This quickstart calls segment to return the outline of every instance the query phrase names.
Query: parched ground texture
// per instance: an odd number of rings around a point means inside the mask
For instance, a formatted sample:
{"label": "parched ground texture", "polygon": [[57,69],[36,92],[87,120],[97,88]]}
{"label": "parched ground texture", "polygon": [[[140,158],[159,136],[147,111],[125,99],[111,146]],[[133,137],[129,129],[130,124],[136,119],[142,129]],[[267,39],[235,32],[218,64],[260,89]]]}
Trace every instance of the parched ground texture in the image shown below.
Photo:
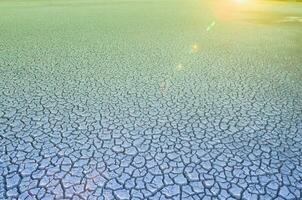
{"label": "parched ground texture", "polygon": [[0,199],[120,199],[302,199],[302,51],[301,4],[268,3],[254,10],[219,14],[220,8],[206,1],[189,0],[139,1],[114,0],[36,1],[2,1],[0,3]]}

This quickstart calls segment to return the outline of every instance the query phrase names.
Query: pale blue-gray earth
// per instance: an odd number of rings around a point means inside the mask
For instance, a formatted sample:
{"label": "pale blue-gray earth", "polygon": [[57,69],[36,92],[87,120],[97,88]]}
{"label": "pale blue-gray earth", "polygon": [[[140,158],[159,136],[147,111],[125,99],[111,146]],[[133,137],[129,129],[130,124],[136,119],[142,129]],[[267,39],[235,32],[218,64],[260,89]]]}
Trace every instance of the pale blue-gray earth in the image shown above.
{"label": "pale blue-gray earth", "polygon": [[249,5],[251,9],[237,8],[230,13],[222,12],[220,6],[206,1],[188,0],[165,1],[87,0],[41,1],[1,0],[0,5],[0,199],[92,199],[108,200],[179,199],[191,200],[204,199],[302,199],[302,32],[301,3],[258,2],[258,6]]}

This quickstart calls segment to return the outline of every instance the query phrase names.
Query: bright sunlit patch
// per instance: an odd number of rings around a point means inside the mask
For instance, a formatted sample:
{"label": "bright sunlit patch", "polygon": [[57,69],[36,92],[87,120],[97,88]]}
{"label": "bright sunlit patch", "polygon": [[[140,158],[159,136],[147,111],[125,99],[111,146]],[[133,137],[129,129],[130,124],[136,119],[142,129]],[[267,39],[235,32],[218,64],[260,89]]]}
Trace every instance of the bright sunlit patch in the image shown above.
{"label": "bright sunlit patch", "polygon": [[248,2],[248,0],[233,0],[234,4],[235,3],[243,4]]}
{"label": "bright sunlit patch", "polygon": [[302,17],[294,16],[286,16],[288,17],[283,17],[285,18],[276,22],[280,23],[284,23],[295,22],[302,23]]}
{"label": "bright sunlit patch", "polygon": [[233,19],[240,10],[248,10],[252,8],[256,5],[256,1],[254,0],[213,0],[211,4],[212,4],[213,12],[217,19],[222,20],[229,20]]}

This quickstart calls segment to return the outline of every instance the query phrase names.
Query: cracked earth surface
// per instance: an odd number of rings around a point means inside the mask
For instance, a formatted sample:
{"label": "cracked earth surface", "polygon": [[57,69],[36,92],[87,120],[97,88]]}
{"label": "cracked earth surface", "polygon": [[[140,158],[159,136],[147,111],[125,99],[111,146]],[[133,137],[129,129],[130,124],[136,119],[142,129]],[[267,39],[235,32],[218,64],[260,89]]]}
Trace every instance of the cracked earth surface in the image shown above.
{"label": "cracked earth surface", "polygon": [[[0,152],[0,199],[191,199],[302,199],[302,116],[301,45],[301,28],[291,24],[282,25],[249,23],[240,21],[218,22],[210,32],[205,31],[212,17],[204,8],[195,6],[193,2],[117,2],[81,1],[50,4],[32,1],[26,5],[21,1],[15,4],[0,2]],[[194,42],[199,45],[198,51],[192,51],[191,46]]]}

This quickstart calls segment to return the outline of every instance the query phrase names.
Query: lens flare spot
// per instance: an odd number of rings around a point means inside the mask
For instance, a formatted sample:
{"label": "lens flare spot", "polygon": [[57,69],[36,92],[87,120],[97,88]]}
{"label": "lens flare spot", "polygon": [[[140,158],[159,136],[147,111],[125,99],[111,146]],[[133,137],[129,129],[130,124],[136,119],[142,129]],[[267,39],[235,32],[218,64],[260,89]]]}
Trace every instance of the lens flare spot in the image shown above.
{"label": "lens flare spot", "polygon": [[191,47],[191,52],[194,53],[198,52],[199,50],[199,45],[197,44],[192,44]]}
{"label": "lens flare spot", "polygon": [[206,31],[209,32],[216,24],[216,22],[214,21],[207,27]]}
{"label": "lens flare spot", "polygon": [[182,64],[178,64],[176,67],[176,68],[177,71],[181,71],[183,69],[183,65]]}

